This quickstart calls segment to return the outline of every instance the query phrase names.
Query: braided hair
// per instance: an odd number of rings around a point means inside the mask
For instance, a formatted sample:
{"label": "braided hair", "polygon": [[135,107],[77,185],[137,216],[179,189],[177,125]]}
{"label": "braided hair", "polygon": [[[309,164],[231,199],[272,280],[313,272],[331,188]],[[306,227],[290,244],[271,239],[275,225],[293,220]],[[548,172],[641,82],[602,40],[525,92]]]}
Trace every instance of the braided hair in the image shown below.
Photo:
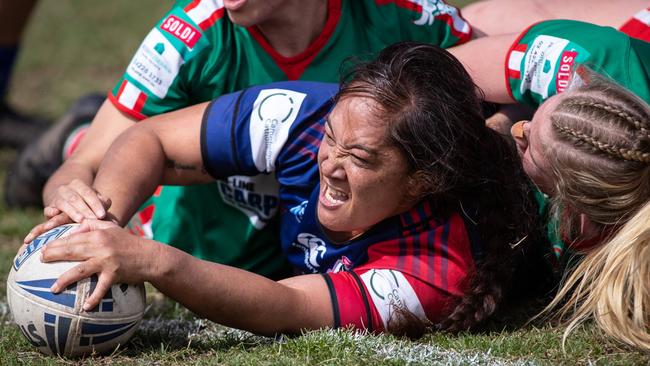
{"label": "braided hair", "polygon": [[579,324],[592,318],[606,334],[627,344],[650,351],[650,231],[650,107],[643,101],[622,87],[593,73],[589,83],[560,95],[556,107],[548,112],[552,133],[546,148],[554,152],[549,155],[555,183],[553,189],[553,210],[557,216],[561,215],[560,230],[564,236],[579,240],[581,232],[578,217],[585,216],[598,232],[609,235],[596,235],[607,237],[597,248],[587,254],[573,271],[545,312],[558,309],[557,316],[568,324],[564,338]]}

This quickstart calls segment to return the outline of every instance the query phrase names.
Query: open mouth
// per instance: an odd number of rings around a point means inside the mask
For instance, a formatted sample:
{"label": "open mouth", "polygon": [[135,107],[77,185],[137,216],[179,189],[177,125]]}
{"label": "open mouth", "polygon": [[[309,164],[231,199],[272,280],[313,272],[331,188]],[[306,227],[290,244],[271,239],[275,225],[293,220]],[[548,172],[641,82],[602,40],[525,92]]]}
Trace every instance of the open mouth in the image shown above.
{"label": "open mouth", "polygon": [[325,206],[330,207],[336,207],[341,205],[349,199],[349,195],[341,191],[336,189],[325,183],[324,183],[322,188],[321,201]]}

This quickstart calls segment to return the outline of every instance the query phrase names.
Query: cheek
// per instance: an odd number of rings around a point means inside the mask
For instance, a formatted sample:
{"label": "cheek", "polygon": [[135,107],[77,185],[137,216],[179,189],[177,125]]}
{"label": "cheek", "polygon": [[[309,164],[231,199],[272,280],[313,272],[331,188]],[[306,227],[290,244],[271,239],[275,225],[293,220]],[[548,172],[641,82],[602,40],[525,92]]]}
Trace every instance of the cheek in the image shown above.
{"label": "cheek", "polygon": [[402,179],[400,174],[379,174],[366,170],[362,172],[353,168],[348,170],[348,179],[353,190],[355,190],[359,198],[363,198],[364,202],[361,204],[368,205],[377,205],[378,200],[380,204],[376,207],[392,206],[398,203],[403,195],[403,191],[405,184],[405,179]]}
{"label": "cheek", "polygon": [[538,173],[535,166],[532,162],[530,158],[525,152],[521,152],[520,154],[522,161],[522,166],[527,176],[537,184],[538,184]]}
{"label": "cheek", "polygon": [[522,158],[522,164],[524,171],[531,181],[544,193],[549,194],[550,192],[550,184],[544,172],[540,171],[540,169],[535,165],[527,154]]}
{"label": "cheek", "polygon": [[321,143],[317,152],[317,161],[320,168],[321,163],[325,160],[328,154],[328,149],[327,144],[321,141]]}

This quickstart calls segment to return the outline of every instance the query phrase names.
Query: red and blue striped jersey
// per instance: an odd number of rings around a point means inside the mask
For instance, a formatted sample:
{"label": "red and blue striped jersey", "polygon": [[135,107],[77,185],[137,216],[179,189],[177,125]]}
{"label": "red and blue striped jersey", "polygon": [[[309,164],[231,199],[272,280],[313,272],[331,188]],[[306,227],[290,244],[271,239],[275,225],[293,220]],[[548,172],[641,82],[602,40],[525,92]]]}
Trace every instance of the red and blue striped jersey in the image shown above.
{"label": "red and blue striped jersey", "polygon": [[[205,169],[216,178],[239,175],[274,174],[279,186],[278,202],[274,202],[281,214],[281,246],[290,263],[301,273],[322,273],[330,289],[336,326],[352,326],[381,332],[398,316],[397,308],[406,309],[419,318],[435,322],[447,315],[463,292],[467,277],[474,271],[474,255],[480,252],[473,222],[456,212],[446,213],[436,212],[434,202],[424,199],[405,213],[385,219],[361,235],[341,244],[330,240],[320,226],[316,216],[319,188],[317,153],[324,131],[325,117],[333,107],[333,99],[338,89],[337,85],[311,82],[282,82],[251,88],[215,99],[204,114],[201,136],[201,148]],[[241,196],[240,200],[254,210],[265,212],[267,202],[260,198]]]}

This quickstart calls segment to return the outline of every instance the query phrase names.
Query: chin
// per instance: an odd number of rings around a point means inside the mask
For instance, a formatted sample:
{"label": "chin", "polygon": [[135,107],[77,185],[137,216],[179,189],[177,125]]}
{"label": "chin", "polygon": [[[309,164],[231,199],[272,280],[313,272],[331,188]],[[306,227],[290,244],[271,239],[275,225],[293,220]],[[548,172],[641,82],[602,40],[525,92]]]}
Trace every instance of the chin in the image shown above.
{"label": "chin", "polygon": [[250,18],[243,14],[239,14],[228,11],[228,15],[230,20],[232,23],[242,27],[250,27],[256,25],[257,23],[254,19],[250,19]]}
{"label": "chin", "polygon": [[322,209],[319,203],[317,211],[317,217],[320,224],[323,228],[329,231],[334,232],[341,232],[352,231],[349,227],[349,220],[346,220],[339,215],[336,214],[325,209]]}

